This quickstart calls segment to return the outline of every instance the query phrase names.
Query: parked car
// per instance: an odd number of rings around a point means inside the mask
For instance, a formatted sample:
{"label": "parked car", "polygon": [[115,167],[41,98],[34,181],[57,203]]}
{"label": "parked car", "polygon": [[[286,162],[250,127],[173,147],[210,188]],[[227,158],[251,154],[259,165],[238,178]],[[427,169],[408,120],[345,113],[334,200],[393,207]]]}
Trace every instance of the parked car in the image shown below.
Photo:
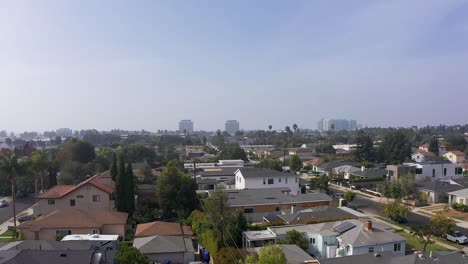
{"label": "parked car", "polygon": [[7,207],[8,206],[8,202],[6,200],[2,200],[1,202],[0,200],[0,208]]}
{"label": "parked car", "polygon": [[26,197],[26,193],[19,191],[16,193],[16,198],[22,198]]}
{"label": "parked car", "polygon": [[464,244],[468,242],[468,238],[459,231],[456,231],[452,233],[447,233],[446,235],[446,239],[453,242],[460,244]]}
{"label": "parked car", "polygon": [[24,216],[18,217],[18,222],[20,222],[20,223],[28,221],[33,219],[33,216],[31,215],[28,215]]}

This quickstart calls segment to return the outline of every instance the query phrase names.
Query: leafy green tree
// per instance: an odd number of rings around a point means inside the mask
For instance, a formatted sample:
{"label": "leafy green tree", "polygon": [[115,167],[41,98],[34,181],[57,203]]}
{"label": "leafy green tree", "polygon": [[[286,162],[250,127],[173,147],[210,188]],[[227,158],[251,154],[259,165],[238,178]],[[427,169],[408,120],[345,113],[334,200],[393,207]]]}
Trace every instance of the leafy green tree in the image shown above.
{"label": "leafy green tree", "polygon": [[219,159],[241,159],[247,162],[248,160],[247,156],[244,150],[237,144],[227,144],[222,150],[219,155]]}
{"label": "leafy green tree", "polygon": [[447,233],[450,233],[454,231],[456,227],[454,220],[445,216],[441,214],[431,216],[429,223],[425,225],[413,228],[412,234],[420,239],[424,244],[423,248],[423,252],[425,252],[428,245],[434,241],[430,239],[432,236],[437,237],[441,237]]}
{"label": "leafy green tree", "polygon": [[356,195],[356,193],[351,191],[346,191],[343,196],[346,201],[351,202],[355,199]]}
{"label": "leafy green tree", "polygon": [[132,216],[135,209],[135,184],[134,186],[135,178],[133,172],[132,163],[130,162],[129,161],[126,170],[126,181],[127,185],[125,189],[126,191],[125,195],[126,201],[127,212],[128,212],[130,216]]}
{"label": "leafy green tree", "polygon": [[44,190],[44,182],[43,178],[46,173],[49,166],[49,161],[46,152],[34,151],[28,159],[29,164],[31,169],[34,176],[34,180],[35,194],[36,198],[38,195],[38,179],[40,179],[41,183],[41,190]]}
{"label": "leafy green tree", "polygon": [[196,195],[197,185],[194,179],[189,177],[177,168],[177,164],[173,161],[169,162],[159,178],[158,177],[157,183],[158,187],[156,191],[156,196],[164,216],[171,216],[180,213],[180,212],[189,213],[198,206],[198,199]]}
{"label": "leafy green tree", "polygon": [[280,239],[279,242],[281,244],[294,244],[301,248],[305,250],[306,249],[308,248],[308,240],[304,237],[305,236],[296,230],[294,228],[293,230],[287,231],[285,237],[285,239]]}
{"label": "leafy green tree", "polygon": [[394,219],[400,219],[407,218],[411,212],[410,208],[409,208],[401,203],[401,200],[398,200],[398,199],[386,204],[383,209],[383,212],[391,218]]}
{"label": "leafy green tree", "polygon": [[72,160],[75,161],[85,164],[90,162],[94,160],[96,156],[95,150],[94,146],[90,143],[85,141],[79,141],[74,144],[73,145],[71,151],[72,156]]}
{"label": "leafy green tree", "polygon": [[447,149],[450,150],[454,150],[465,151],[467,146],[467,142],[464,136],[462,135],[454,135],[447,137],[446,142],[447,140]]}
{"label": "leafy green tree", "polygon": [[122,212],[126,212],[127,210],[125,199],[126,199],[125,190],[127,188],[126,181],[126,175],[125,164],[124,155],[120,154],[118,158],[119,159],[118,163],[116,180],[115,187],[115,202],[117,211]]}
{"label": "leafy green tree", "polygon": [[271,132],[272,129],[272,125],[269,125],[268,128]]}
{"label": "leafy green tree", "polygon": [[110,174],[112,178],[112,180],[116,181],[117,176],[118,172],[117,161],[117,156],[114,150],[112,157],[112,164],[110,170]]}
{"label": "leafy green tree", "polygon": [[321,191],[328,189],[330,179],[329,178],[325,176],[320,176],[322,177],[316,177],[311,179],[310,182],[310,189],[318,189]]}
{"label": "leafy green tree", "polygon": [[128,243],[122,243],[115,257],[116,261],[116,263],[121,264],[150,264],[152,263],[150,259],[133,246],[128,245]]}
{"label": "leafy green tree", "polygon": [[130,162],[136,163],[137,162],[144,162],[153,163],[156,157],[156,153],[153,149],[142,144],[132,144],[130,145],[125,147],[124,149],[127,161]]}
{"label": "leafy green tree", "polygon": [[298,129],[298,125],[297,124],[293,124],[293,130],[296,132]]}
{"label": "leafy green tree", "polygon": [[286,264],[287,262],[286,256],[285,256],[284,252],[280,246],[276,245],[266,245],[261,248],[258,254],[258,260],[257,264]]}
{"label": "leafy green tree", "polygon": [[224,148],[226,141],[225,137],[220,130],[217,130],[216,135],[211,138],[211,143],[219,148]]}
{"label": "leafy green tree", "polygon": [[255,166],[255,167],[260,168],[267,168],[279,171],[282,171],[282,162],[276,159],[272,159],[266,158],[268,159],[263,159],[258,163]]}
{"label": "leafy green tree", "polygon": [[411,153],[410,142],[406,136],[401,130],[397,130],[397,131],[387,134],[384,138],[379,148],[379,154],[381,161],[391,164],[398,164],[403,162],[409,158]]}
{"label": "leafy green tree", "polygon": [[292,171],[296,172],[301,170],[303,164],[299,156],[295,155],[291,155],[289,161],[289,166],[291,170]]}
{"label": "leafy green tree", "polygon": [[12,200],[12,205],[14,227],[16,231],[16,180],[18,175],[22,169],[22,165],[18,161],[17,156],[12,152],[7,152],[0,155],[0,170],[3,177],[4,175],[11,184]]}
{"label": "leafy green tree", "polygon": [[370,136],[361,130],[359,130],[356,141],[357,146],[356,147],[356,151],[355,149],[354,154],[355,156],[357,161],[362,162],[366,161],[371,162],[375,160],[375,155],[373,146],[373,142]]}
{"label": "leafy green tree", "polygon": [[436,137],[432,137],[429,142],[429,146],[428,151],[433,153],[437,155],[439,155],[439,145],[438,141]]}
{"label": "leafy green tree", "polygon": [[53,186],[57,185],[57,170],[54,165],[50,165],[48,169],[48,188],[52,188]]}

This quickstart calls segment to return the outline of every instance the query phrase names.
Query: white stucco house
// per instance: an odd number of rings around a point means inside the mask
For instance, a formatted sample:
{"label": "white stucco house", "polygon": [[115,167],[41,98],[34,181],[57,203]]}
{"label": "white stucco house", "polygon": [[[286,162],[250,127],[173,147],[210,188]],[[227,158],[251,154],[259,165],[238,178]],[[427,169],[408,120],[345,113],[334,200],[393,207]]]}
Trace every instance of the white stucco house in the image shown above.
{"label": "white stucco house", "polygon": [[[377,222],[375,224],[369,220],[363,219],[350,219],[350,220],[304,225],[297,225],[268,227],[266,231],[252,231],[248,234],[244,234],[244,247],[253,246],[257,246],[263,244],[262,239],[269,241],[275,241],[278,239],[284,239],[288,231],[295,230],[303,234],[305,238],[309,241],[309,246],[306,251],[310,254],[318,259],[322,259],[382,252],[391,252],[395,256],[404,256],[406,247],[406,239],[390,230],[388,226]],[[253,232],[258,232],[254,242],[247,239],[253,236]]]}
{"label": "white stucco house", "polygon": [[284,172],[280,172],[275,170],[263,168],[239,168],[235,173],[235,189],[254,189],[277,188],[290,188],[291,194],[296,195],[300,194],[299,180],[299,176],[296,174]]}
{"label": "white stucco house", "polygon": [[458,179],[463,177],[462,170],[458,165],[451,162],[447,160],[441,160],[439,161],[430,161],[414,163],[404,163],[404,165],[411,166],[415,167],[415,181],[418,182],[428,180],[434,181],[435,180],[449,180]]}
{"label": "white stucco house", "polygon": [[443,155],[443,157],[450,161],[450,162],[460,164],[458,163],[463,163],[466,159],[466,157],[464,153],[460,151],[456,150],[452,151],[450,151]]}

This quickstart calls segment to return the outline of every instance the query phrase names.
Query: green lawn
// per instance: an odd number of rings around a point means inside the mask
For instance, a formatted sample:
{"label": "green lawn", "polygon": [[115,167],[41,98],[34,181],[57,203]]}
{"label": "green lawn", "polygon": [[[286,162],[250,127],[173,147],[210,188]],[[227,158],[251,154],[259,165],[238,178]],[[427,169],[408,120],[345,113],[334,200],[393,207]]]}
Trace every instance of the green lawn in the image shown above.
{"label": "green lawn", "polygon": [[0,242],[12,242],[17,240],[11,237],[0,237]]}
{"label": "green lawn", "polygon": [[[407,239],[406,244],[407,249],[422,250],[424,246],[424,242],[423,244],[419,239],[415,237],[410,234],[403,231],[395,232]],[[426,252],[433,251],[450,251],[450,250],[442,246],[435,244],[429,244],[426,249]]]}
{"label": "green lawn", "polygon": [[11,230],[7,230],[9,231],[5,231],[4,233],[0,234],[0,237],[11,236],[15,236],[15,232]]}

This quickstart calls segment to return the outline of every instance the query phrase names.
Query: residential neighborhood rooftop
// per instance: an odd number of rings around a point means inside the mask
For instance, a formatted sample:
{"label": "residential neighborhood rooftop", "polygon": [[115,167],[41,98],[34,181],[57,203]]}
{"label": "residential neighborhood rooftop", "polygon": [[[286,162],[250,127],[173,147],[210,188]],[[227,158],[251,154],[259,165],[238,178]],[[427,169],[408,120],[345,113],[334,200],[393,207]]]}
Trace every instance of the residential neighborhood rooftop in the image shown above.
{"label": "residential neighborhood rooftop", "polygon": [[182,226],[178,223],[172,222],[168,222],[156,221],[154,222],[138,224],[135,233],[135,237],[141,237],[158,235],[171,236],[185,235],[186,236],[192,236],[193,234],[192,230],[190,226]]}
{"label": "residential neighborhood rooftop", "polygon": [[276,177],[278,178],[288,176],[293,177],[297,177],[297,175],[292,173],[284,172],[282,172],[275,170],[264,168],[253,168],[243,167],[245,168],[240,168],[238,169],[242,174],[244,178],[257,178]]}

